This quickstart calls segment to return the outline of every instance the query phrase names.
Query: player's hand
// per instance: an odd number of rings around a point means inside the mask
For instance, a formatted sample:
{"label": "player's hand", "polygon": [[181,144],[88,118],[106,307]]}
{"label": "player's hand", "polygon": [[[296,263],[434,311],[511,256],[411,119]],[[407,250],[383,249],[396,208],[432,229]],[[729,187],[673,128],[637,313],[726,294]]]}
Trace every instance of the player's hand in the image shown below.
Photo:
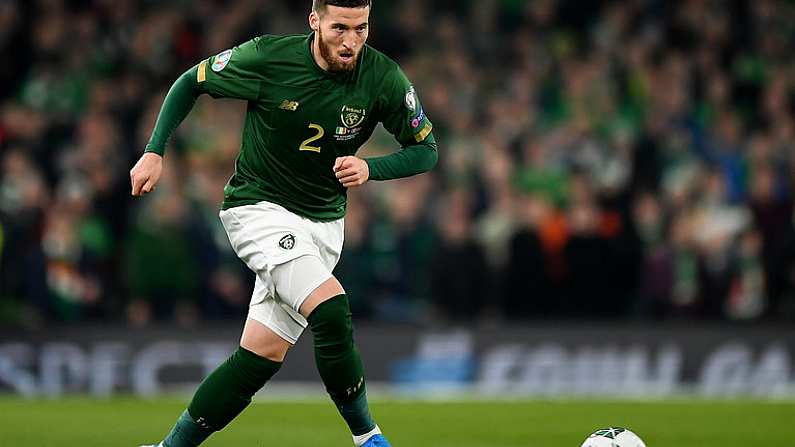
{"label": "player's hand", "polygon": [[154,190],[157,183],[161,175],[162,169],[162,156],[152,152],[148,152],[143,154],[139,160],[135,165],[130,172],[130,176],[133,196],[141,196]]}
{"label": "player's hand", "polygon": [[337,178],[341,182],[344,187],[349,188],[361,186],[369,180],[369,167],[365,160],[354,156],[337,157],[333,168]]}

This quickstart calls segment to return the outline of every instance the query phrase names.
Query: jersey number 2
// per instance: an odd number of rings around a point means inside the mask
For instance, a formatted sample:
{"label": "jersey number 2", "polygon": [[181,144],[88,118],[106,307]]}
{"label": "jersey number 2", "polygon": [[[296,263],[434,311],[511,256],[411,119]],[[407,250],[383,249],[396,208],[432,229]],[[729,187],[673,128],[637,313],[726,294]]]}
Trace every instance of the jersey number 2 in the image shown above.
{"label": "jersey number 2", "polygon": [[315,124],[309,124],[309,129],[313,129],[318,133],[313,136],[303,141],[303,142],[299,148],[299,150],[304,151],[310,151],[319,153],[321,151],[321,147],[309,145],[312,143],[322,138],[325,132],[322,126]]}

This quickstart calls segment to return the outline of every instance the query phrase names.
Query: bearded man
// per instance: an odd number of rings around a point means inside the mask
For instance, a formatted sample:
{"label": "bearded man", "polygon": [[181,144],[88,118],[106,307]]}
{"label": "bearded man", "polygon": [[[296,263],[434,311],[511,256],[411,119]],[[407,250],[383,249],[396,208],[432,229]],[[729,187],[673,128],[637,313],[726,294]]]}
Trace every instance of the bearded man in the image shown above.
{"label": "bearded man", "polygon": [[[430,123],[410,82],[394,61],[367,45],[371,0],[315,0],[309,18],[310,34],[304,35],[258,37],[203,61],[183,74],[168,92],[145,152],[131,171],[132,196],[141,196],[152,191],[160,178],[166,142],[203,92],[215,98],[237,98],[248,102],[241,147],[233,175],[225,187],[220,218],[236,253],[257,276],[239,348],[201,383],[188,406],[159,447],[194,447],[229,424],[251,401],[252,396],[278,371],[289,349],[308,326],[312,334],[317,368],[329,395],[352,432],[354,445],[370,447],[390,446],[369,413],[362,361],[353,341],[351,314],[345,290],[332,272],[341,254],[347,190],[375,181],[403,178],[430,170],[437,162],[437,148]],[[355,155],[380,122],[394,136],[401,149],[389,155],[363,159]]]}

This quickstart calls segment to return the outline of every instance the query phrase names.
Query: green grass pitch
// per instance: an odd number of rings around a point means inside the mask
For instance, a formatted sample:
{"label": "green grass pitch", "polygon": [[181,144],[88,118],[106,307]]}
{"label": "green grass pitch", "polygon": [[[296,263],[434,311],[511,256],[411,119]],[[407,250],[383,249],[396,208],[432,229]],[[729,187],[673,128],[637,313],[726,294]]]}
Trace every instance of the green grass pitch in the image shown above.
{"label": "green grass pitch", "polygon": [[[592,430],[608,426],[626,426],[637,432],[650,447],[711,447],[786,446],[795,444],[795,402],[723,401],[681,400],[642,402],[624,401],[572,400],[491,402],[487,401],[430,402],[379,399],[371,404],[373,413],[394,447],[577,447]],[[0,446],[71,447],[118,446],[137,447],[141,442],[158,442],[184,407],[185,399],[151,399],[116,398],[110,399],[69,398],[58,400],[24,400],[6,397],[0,399]],[[262,401],[251,406],[225,430],[216,434],[202,446],[217,447],[310,447],[352,447],[347,430],[330,403],[319,400],[303,402]]]}

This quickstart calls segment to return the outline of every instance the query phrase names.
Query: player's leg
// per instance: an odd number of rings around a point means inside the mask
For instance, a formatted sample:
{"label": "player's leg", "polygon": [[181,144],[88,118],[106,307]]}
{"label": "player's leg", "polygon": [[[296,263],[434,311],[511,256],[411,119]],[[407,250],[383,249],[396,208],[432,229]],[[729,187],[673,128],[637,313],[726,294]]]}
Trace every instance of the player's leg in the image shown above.
{"label": "player's leg", "polygon": [[[220,211],[219,216],[235,252],[257,276],[240,348],[201,384],[190,404],[164,442],[165,447],[197,446],[212,433],[226,425],[249,403],[251,398],[279,368],[289,346],[295,343],[306,325],[304,318],[277,299],[272,274],[275,267],[307,253],[314,253],[318,249],[311,243],[312,238],[301,229],[304,220],[277,205],[265,202],[260,204],[244,206]],[[282,244],[282,239],[289,235],[295,243],[289,246]],[[315,287],[304,285],[308,288],[302,299]]]}
{"label": "player's leg", "polygon": [[373,437],[380,434],[380,430],[370,415],[366,391],[363,363],[354,342],[351,315],[348,299],[336,278],[332,277],[311,295],[301,308],[301,313],[306,316],[313,336],[316,364],[327,391],[338,410],[350,428],[356,446],[362,446]]}
{"label": "player's leg", "polygon": [[287,352],[292,344],[263,323],[263,315],[273,315],[277,305],[271,300],[261,300],[257,298],[268,292],[265,283],[258,275],[248,319],[245,325],[238,349],[223,363],[204,380],[195,393],[190,403],[162,443],[162,447],[194,447],[199,445],[214,432],[222,429],[227,425],[250,403],[253,396],[278,371]]}
{"label": "player's leg", "polygon": [[[253,396],[279,369],[290,345],[271,331],[254,320],[249,319],[239,348],[223,363],[204,380],[195,393],[187,409],[182,414],[162,443],[162,447],[194,447],[199,445],[213,433],[222,429],[227,425],[248,406]],[[267,353],[267,356],[258,355],[257,352]]]}
{"label": "player's leg", "polygon": [[[362,445],[375,435],[380,435],[380,431],[370,414],[367,400],[363,364],[354,343],[350,307],[344,289],[319,258],[315,256],[303,256],[283,265],[277,266],[272,273],[278,295],[292,304],[307,321],[313,336],[316,365],[328,393],[352,432],[356,445]],[[324,280],[308,294],[304,291],[307,283],[311,284],[320,280]],[[291,297],[299,297],[298,300],[290,300]]]}

